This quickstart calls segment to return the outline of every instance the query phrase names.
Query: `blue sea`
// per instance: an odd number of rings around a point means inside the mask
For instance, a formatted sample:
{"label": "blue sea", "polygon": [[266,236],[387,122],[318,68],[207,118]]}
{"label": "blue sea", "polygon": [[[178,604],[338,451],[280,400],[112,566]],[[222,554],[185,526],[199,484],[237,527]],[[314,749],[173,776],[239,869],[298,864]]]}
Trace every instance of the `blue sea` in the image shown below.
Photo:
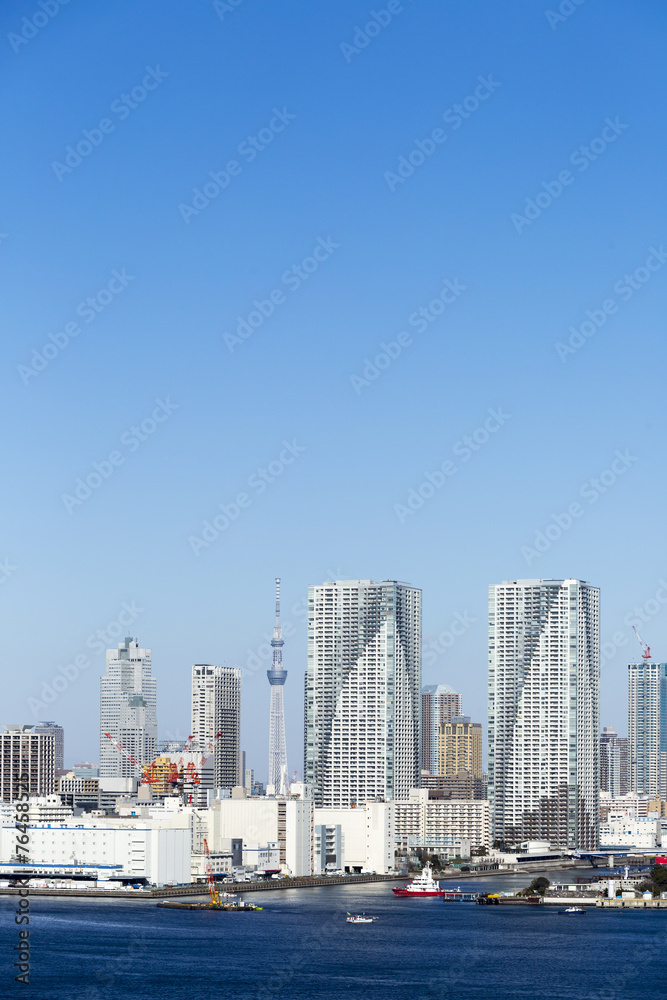
{"label": "blue sea", "polygon": [[[163,910],[151,902],[31,898],[31,970],[29,987],[14,982],[12,964],[19,931],[14,922],[16,897],[0,897],[0,927],[2,963],[1,998],[18,994],[36,1000],[181,1000],[293,998],[297,1000],[384,1000],[422,998],[553,1000],[656,1000],[665,996],[667,977],[667,911],[604,911],[589,908],[584,917],[560,916],[556,907],[491,907],[394,897],[390,883],[251,893],[247,897],[265,908],[261,912],[225,913]],[[530,881],[526,875],[464,883],[463,887],[485,891],[514,890]],[[350,925],[345,922],[346,911],[371,913],[380,919],[371,925]]]}

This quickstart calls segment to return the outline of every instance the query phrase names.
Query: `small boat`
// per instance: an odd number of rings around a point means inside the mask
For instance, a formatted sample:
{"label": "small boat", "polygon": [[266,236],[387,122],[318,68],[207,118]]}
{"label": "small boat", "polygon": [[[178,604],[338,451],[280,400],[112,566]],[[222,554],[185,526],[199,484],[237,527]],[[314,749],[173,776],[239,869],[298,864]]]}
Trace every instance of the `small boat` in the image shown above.
{"label": "small boat", "polygon": [[570,915],[583,915],[587,911],[582,907],[577,906],[573,906],[567,908],[563,910],[558,910],[559,914]]}
{"label": "small boat", "polygon": [[421,873],[410,882],[400,887],[396,887],[392,889],[393,893],[398,896],[437,896],[442,897],[444,892],[439,883],[433,879],[431,865],[428,861],[424,866]]}
{"label": "small boat", "polygon": [[362,924],[372,923],[378,919],[378,917],[364,914],[350,914],[348,911],[346,918],[346,922],[356,924]]}

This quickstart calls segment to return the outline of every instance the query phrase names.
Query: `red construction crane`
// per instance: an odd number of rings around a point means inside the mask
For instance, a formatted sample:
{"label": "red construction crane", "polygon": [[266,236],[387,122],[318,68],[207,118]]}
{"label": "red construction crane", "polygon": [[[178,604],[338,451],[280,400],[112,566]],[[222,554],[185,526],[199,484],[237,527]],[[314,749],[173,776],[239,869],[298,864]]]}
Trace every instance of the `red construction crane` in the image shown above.
{"label": "red construction crane", "polygon": [[[182,756],[177,765],[172,765],[169,770],[169,775],[167,780],[174,785],[189,782],[196,784],[201,784],[200,772],[205,762],[212,752],[218,739],[222,736],[222,732],[218,732],[210,742],[200,759],[198,764],[191,761],[184,766],[183,765],[184,758]],[[195,738],[190,736],[183,751],[184,755],[187,751],[188,744]]]}
{"label": "red construction crane", "polygon": [[641,646],[643,651],[642,654],[643,659],[646,661],[650,660],[651,656],[651,651],[649,646],[644,643],[635,626],[633,626],[633,629]]}
{"label": "red construction crane", "polygon": [[[118,741],[109,733],[104,733],[105,737],[135,766],[142,770],[142,775],[141,784],[151,784],[158,779],[154,774],[155,768],[151,765],[140,764],[133,755]],[[153,772],[150,771],[153,767]]]}

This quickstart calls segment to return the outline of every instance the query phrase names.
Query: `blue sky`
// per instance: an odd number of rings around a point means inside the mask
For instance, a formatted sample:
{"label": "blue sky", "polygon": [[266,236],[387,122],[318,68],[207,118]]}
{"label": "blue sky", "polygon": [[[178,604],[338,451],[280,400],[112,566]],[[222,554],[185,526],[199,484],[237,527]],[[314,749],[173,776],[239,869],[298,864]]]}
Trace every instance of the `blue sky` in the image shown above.
{"label": "blue sky", "polygon": [[[104,659],[87,642],[133,608],[129,631],[153,649],[161,738],[189,735],[189,666],[196,661],[244,666],[243,744],[259,778],[266,778],[269,699],[264,642],[272,626],[273,578],[283,579],[289,769],[302,769],[302,690],[306,659],[304,603],[308,584],[335,577],[405,580],[424,589],[424,683],[448,683],[462,691],[466,713],[485,721],[487,585],[516,577],[579,577],[601,588],[602,722],[626,729],[626,663],[640,651],[630,627],[635,620],[656,656],[667,660],[667,566],[664,556],[664,292],[667,279],[664,116],[665,10],[654,3],[589,0],[558,16],[558,4],[410,1],[389,4],[176,0],[85,4],[73,0],[48,16],[36,2],[6,2],[0,11],[5,149],[1,208],[3,470],[3,721],[33,721],[34,702],[76,656],[84,657],[43,712],[66,727],[66,762],[97,758],[98,689]],[[217,537],[203,526],[219,515]]]}

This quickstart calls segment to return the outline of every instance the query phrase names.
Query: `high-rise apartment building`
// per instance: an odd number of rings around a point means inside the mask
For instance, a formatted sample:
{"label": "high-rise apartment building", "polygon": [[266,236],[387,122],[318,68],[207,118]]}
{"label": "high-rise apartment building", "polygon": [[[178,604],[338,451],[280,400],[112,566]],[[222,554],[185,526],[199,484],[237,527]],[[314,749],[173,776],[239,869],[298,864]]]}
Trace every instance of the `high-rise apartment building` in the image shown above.
{"label": "high-rise apartment building", "polygon": [[54,736],[55,754],[55,771],[64,770],[64,731],[61,726],[52,721],[38,722],[32,729],[32,733],[41,733]]}
{"label": "high-rise apartment building", "polygon": [[390,800],[407,796],[409,789],[419,785],[420,761],[421,621],[421,591],[398,581],[342,580],[309,587],[308,603],[308,665],[306,677],[304,781],[313,787],[315,806],[335,808],[377,800]]}
{"label": "high-rise apartment building", "polygon": [[619,736],[613,726],[605,726],[600,737],[600,790],[614,797],[627,794],[629,787],[629,755],[628,738]]}
{"label": "high-rise apartment building", "polygon": [[241,670],[237,668],[218,666],[207,664],[197,664],[192,667],[192,722],[193,748],[204,751],[214,743],[214,773],[215,789],[230,789],[243,784],[240,727],[241,703]]}
{"label": "high-rise apartment building", "polygon": [[468,772],[481,780],[482,770],[482,727],[480,723],[472,723],[469,716],[454,716],[451,721],[440,726],[439,739],[439,768],[438,773],[446,777],[452,777],[461,772]]}
{"label": "high-rise apartment building", "polygon": [[140,647],[136,639],[128,637],[115,649],[106,649],[106,672],[100,683],[100,778],[142,778],[142,768],[134,764],[126,754],[121,753],[105,734],[109,733],[141,765],[152,764],[157,752],[157,722],[156,715],[157,683],[152,674],[152,650]]}
{"label": "high-rise apartment building", "polygon": [[667,663],[656,663],[647,658],[640,663],[631,663],[628,667],[628,735],[630,766],[630,792],[667,798]]}
{"label": "high-rise apartment building", "polygon": [[558,580],[516,580],[489,587],[488,793],[493,813],[494,837],[512,845],[525,840],[549,840],[554,846],[597,849],[599,824],[599,590],[577,579]]}
{"label": "high-rise apartment building", "polygon": [[452,717],[461,715],[461,695],[445,684],[438,685],[427,685],[422,688],[421,701],[421,770],[434,775],[439,774],[439,736],[440,726],[451,721]]}
{"label": "high-rise apartment building", "polygon": [[0,733],[0,800],[4,802],[13,802],[22,798],[25,791],[31,796],[49,795],[55,791],[55,738],[53,734],[33,733],[30,725],[6,725],[4,732]]}

